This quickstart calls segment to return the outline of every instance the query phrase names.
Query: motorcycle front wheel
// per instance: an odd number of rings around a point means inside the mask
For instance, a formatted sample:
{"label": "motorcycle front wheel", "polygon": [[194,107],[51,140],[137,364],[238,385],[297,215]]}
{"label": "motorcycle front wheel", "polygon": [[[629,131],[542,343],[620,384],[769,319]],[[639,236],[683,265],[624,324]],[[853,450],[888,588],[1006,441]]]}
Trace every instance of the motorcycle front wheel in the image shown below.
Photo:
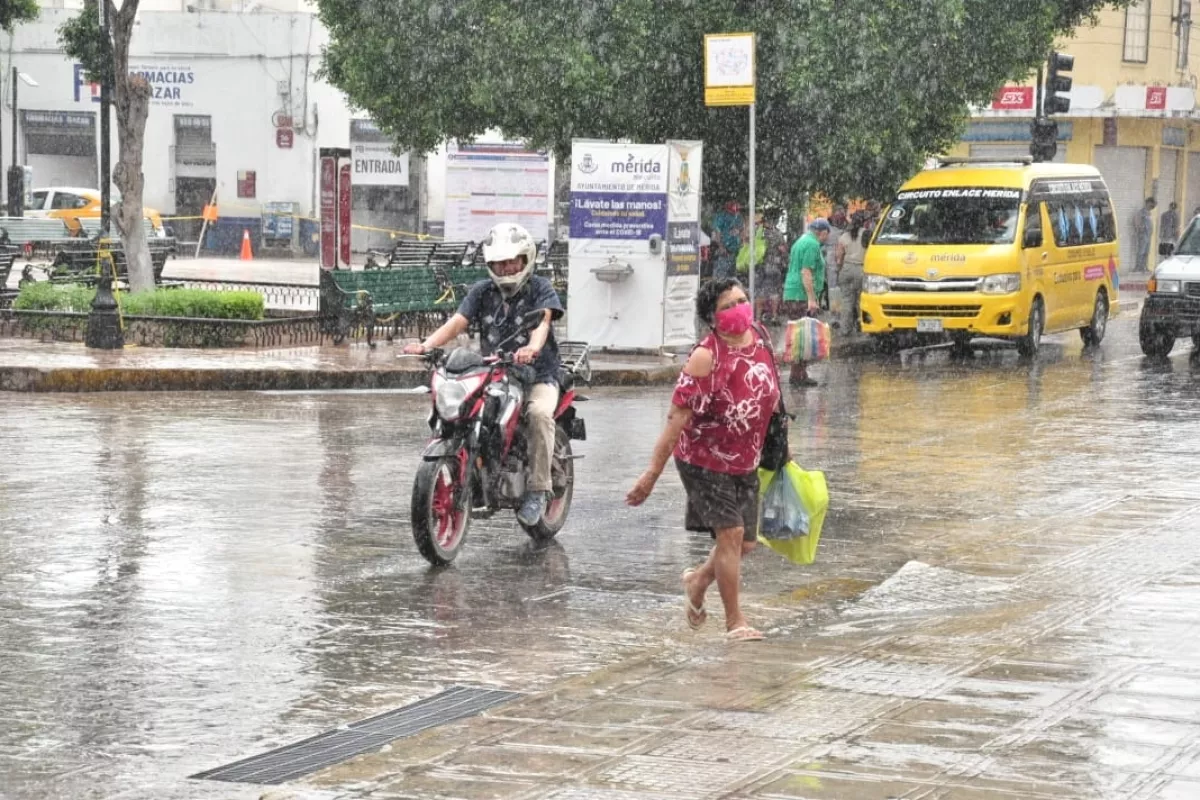
{"label": "motorcycle front wheel", "polygon": [[452,562],[458,554],[465,540],[470,520],[470,490],[457,484],[458,464],[454,458],[444,458],[433,461],[424,461],[419,467],[414,481],[411,506],[411,517],[413,538],[422,556],[434,566],[443,566]]}
{"label": "motorcycle front wheel", "polygon": [[546,542],[554,538],[564,526],[571,506],[574,484],[574,463],[569,435],[561,426],[556,426],[554,455],[551,467],[554,490],[540,521],[532,526],[520,525],[535,542]]}

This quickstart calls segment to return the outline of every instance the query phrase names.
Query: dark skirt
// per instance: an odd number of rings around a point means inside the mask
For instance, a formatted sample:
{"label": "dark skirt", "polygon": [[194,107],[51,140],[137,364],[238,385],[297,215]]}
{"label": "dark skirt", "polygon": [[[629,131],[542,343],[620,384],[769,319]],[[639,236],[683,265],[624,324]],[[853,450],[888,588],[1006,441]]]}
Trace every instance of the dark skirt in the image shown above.
{"label": "dark skirt", "polygon": [[708,532],[715,538],[717,530],[742,527],[744,541],[757,541],[759,506],[759,483],[757,470],[748,474],[740,475],[715,472],[674,459],[687,495],[687,506],[685,514],[685,526],[688,531]]}

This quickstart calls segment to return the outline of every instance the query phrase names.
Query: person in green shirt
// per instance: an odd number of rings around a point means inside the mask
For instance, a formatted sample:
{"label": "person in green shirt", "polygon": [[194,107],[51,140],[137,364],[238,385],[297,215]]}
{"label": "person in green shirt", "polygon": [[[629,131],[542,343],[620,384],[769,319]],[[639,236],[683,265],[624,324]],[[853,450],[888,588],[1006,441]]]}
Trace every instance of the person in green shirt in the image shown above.
{"label": "person in green shirt", "polygon": [[[818,299],[825,288],[825,275],[826,269],[823,247],[830,235],[831,225],[824,219],[819,218],[811,222],[806,233],[795,241],[791,249],[788,269],[783,294],[785,313],[791,318],[817,315],[819,308]],[[805,363],[798,361],[791,366],[790,382],[791,386],[809,387],[818,385],[808,376]]]}

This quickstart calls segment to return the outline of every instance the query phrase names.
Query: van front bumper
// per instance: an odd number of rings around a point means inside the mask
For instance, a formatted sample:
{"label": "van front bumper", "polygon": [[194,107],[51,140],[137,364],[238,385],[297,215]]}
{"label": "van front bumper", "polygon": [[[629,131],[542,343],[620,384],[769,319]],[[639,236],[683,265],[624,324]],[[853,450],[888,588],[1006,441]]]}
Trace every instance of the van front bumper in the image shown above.
{"label": "van front bumper", "polygon": [[943,330],[969,332],[979,335],[1005,337],[1024,335],[1028,322],[1028,308],[1021,294],[987,295],[976,293],[946,294],[889,292],[881,295],[861,294],[860,301],[862,332],[869,334],[883,334],[905,331],[917,331],[919,320],[941,320]]}

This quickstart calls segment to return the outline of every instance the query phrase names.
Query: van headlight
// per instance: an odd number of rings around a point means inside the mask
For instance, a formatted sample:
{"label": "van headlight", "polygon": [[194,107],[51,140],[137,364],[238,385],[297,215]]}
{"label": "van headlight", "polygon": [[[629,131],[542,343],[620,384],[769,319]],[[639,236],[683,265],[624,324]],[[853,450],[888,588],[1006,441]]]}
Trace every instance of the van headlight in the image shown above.
{"label": "van headlight", "polygon": [[877,295],[888,293],[890,290],[890,283],[888,279],[879,275],[868,274],[864,276],[863,287],[864,294]]}
{"label": "van headlight", "polygon": [[1181,280],[1160,280],[1162,279],[1156,281],[1156,288],[1153,290],[1157,293],[1179,293],[1181,290]]}
{"label": "van headlight", "polygon": [[1021,277],[1019,273],[1005,273],[987,276],[983,279],[981,290],[983,294],[1010,294],[1020,291],[1021,285]]}

